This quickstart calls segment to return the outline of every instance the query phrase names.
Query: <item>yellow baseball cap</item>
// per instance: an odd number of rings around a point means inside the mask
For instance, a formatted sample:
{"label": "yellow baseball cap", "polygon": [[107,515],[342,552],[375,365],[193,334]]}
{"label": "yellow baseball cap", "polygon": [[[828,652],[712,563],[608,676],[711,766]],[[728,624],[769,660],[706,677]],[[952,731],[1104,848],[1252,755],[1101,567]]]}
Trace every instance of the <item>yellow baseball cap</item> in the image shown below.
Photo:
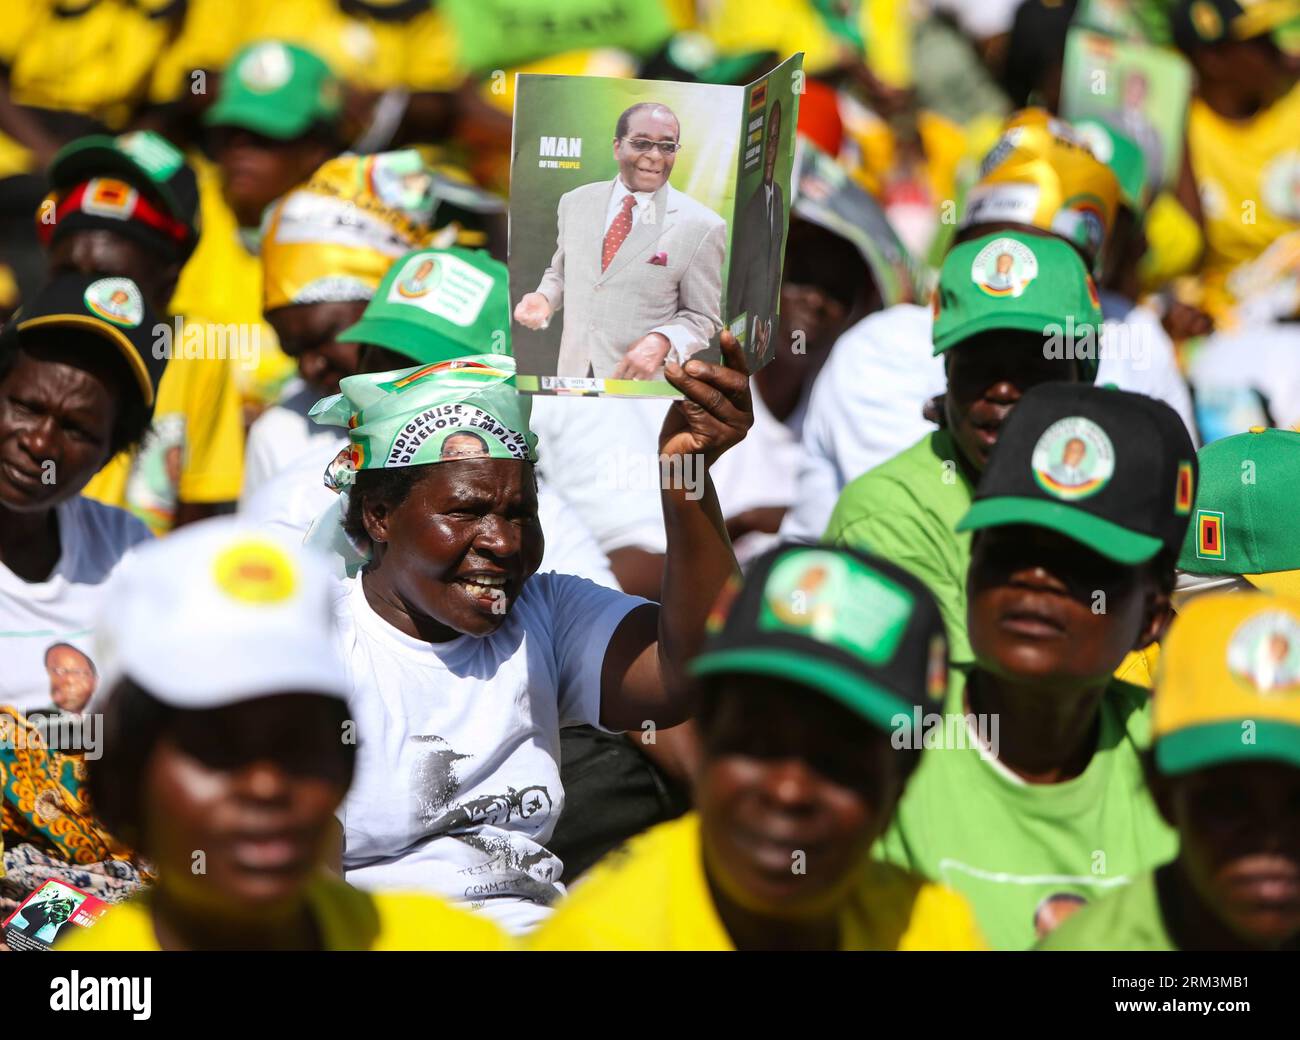
{"label": "yellow baseball cap", "polygon": [[1154,697],[1153,732],[1156,766],[1163,774],[1176,775],[1227,762],[1277,760],[1300,768],[1300,598],[1250,592],[1211,594],[1192,601],[1178,617],[1163,644]]}
{"label": "yellow baseball cap", "polygon": [[1014,223],[1042,229],[1075,245],[1094,264],[1115,219],[1120,196],[1119,183],[1114,172],[1094,155],[1084,137],[1068,124],[1039,109],[1025,109],[1013,115],[1005,125],[1000,138],[981,164],[979,181],[969,190],[961,222],[962,229],[973,225]]}

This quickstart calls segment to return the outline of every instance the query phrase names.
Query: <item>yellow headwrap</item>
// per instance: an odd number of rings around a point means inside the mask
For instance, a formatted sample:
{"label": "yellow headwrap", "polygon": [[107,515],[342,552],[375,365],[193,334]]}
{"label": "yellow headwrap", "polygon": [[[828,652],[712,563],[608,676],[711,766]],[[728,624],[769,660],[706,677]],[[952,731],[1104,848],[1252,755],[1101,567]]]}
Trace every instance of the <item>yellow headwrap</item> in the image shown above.
{"label": "yellow headwrap", "polygon": [[969,190],[961,226],[1007,222],[1031,226],[1053,233],[1079,247],[1094,263],[1115,218],[1120,191],[1115,174],[1093,154],[1083,138],[1068,124],[1039,109],[1027,109],[1012,116],[997,143],[982,162],[979,182]]}
{"label": "yellow headwrap", "polygon": [[264,311],[294,304],[369,300],[394,259],[428,242],[436,203],[432,175],[416,152],[407,150],[366,156],[344,155],[324,163],[305,184],[286,195],[265,218],[261,242]]}

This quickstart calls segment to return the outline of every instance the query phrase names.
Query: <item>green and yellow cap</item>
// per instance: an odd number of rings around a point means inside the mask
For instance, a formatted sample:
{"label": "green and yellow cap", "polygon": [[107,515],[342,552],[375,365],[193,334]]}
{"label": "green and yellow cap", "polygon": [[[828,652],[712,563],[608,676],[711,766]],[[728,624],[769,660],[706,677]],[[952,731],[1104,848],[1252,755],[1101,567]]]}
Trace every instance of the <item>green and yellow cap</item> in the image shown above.
{"label": "green and yellow cap", "polygon": [[1261,593],[1212,593],[1191,601],[1174,622],[1162,646],[1153,699],[1153,738],[1156,766],[1162,773],[1175,775],[1230,762],[1273,760],[1300,767],[1300,599]]}

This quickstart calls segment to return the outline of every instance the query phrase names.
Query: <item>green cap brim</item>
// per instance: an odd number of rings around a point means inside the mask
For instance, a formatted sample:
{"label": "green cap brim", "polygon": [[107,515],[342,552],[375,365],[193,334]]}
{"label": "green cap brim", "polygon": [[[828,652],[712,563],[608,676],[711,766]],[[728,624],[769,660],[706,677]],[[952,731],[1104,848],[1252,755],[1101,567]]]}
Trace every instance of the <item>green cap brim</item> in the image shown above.
{"label": "green cap brim", "polygon": [[[1154,749],[1157,768],[1166,775],[1177,775],[1220,764],[1245,761],[1278,760],[1300,768],[1300,727],[1283,721],[1267,719],[1232,719],[1193,726],[1171,732],[1156,739]],[[1253,742],[1244,742],[1242,725],[1246,721],[1253,722]]]}
{"label": "green cap brim", "polygon": [[307,132],[316,120],[316,114],[311,112],[297,112],[277,106],[266,101],[236,97],[225,99],[219,99],[203,116],[204,125],[211,127],[235,127],[249,130],[273,139],[286,140],[300,136]]}
{"label": "green cap brim", "polygon": [[1152,559],[1164,545],[1159,538],[1126,529],[1110,521],[1064,503],[1035,498],[1008,496],[977,500],[956,526],[957,531],[971,531],[992,527],[1025,524],[1054,530],[1080,543],[1111,560],[1126,565],[1135,565]]}
{"label": "green cap brim", "polygon": [[391,318],[364,318],[335,336],[336,342],[369,344],[395,351],[413,359],[416,364],[431,364],[479,353],[494,353],[489,349],[475,347],[443,337],[419,324]]}
{"label": "green cap brim", "polygon": [[167,186],[153,179],[146,170],[127,154],[115,147],[114,138],[107,135],[93,135],[72,142],[59,151],[51,162],[47,175],[53,188],[64,190],[97,177],[117,177],[141,191],[157,195],[166,204],[171,216],[187,224],[191,223]]}
{"label": "green cap brim", "polygon": [[739,673],[779,677],[812,687],[879,728],[886,731],[894,729],[894,717],[901,713],[910,717],[915,706],[856,672],[831,661],[783,648],[751,647],[722,650],[699,655],[688,667],[693,676]]}

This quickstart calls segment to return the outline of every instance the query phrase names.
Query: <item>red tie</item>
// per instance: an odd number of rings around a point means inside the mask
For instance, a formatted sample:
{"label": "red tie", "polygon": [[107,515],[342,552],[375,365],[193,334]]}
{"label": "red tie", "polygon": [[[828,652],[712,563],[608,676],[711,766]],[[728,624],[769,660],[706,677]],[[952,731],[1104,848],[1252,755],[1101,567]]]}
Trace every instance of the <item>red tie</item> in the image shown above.
{"label": "red tie", "polygon": [[632,225],[632,210],[637,202],[633,195],[629,194],[622,199],[622,210],[614,219],[605,235],[602,253],[602,272],[606,270],[630,232]]}

